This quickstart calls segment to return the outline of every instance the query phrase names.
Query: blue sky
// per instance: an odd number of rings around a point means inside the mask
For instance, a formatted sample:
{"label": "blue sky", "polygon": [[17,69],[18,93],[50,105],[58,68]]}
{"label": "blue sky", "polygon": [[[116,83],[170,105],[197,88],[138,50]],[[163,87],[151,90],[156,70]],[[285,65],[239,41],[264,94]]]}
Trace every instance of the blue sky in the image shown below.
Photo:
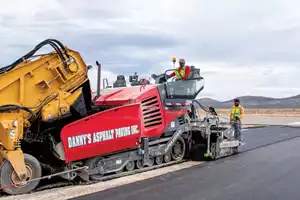
{"label": "blue sky", "polygon": [[161,73],[172,66],[171,59],[174,55],[178,58],[185,58],[187,63],[200,68],[202,75],[205,79],[205,88],[202,93],[203,97],[209,97],[224,100],[243,95],[256,95],[276,97],[284,97],[300,94],[300,81],[298,77],[300,73],[300,22],[299,1],[280,0],[241,0],[237,1],[165,0],[140,1],[136,0],[113,0],[109,1],[99,0],[88,0],[41,1],[33,0],[22,1],[10,0],[2,4],[0,8],[0,46],[1,50],[0,65],[4,66],[9,64],[32,49],[39,42],[48,38],[55,38],[61,41],[70,48],[80,52],[86,63],[95,66],[89,75],[94,88],[96,88],[95,60],[103,64],[103,75],[113,82],[118,74],[130,75],[137,71],[140,76],[147,78],[153,73]]}

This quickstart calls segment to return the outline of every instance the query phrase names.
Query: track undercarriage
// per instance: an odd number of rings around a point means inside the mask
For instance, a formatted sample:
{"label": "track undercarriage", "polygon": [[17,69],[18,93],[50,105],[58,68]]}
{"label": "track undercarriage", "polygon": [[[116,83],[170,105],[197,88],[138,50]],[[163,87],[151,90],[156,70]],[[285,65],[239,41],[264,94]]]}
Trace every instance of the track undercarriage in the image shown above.
{"label": "track undercarriage", "polygon": [[[232,128],[218,126],[217,117],[209,117],[211,118],[206,118],[202,121],[196,121],[184,124],[178,127],[176,132],[170,137],[160,138],[149,142],[149,138],[141,138],[141,145],[139,148],[112,154],[90,158],[82,162],[74,163],[71,170],[77,167],[82,169],[78,175],[85,180],[101,180],[103,176],[110,175],[114,173],[120,173],[123,171],[132,171],[136,169],[141,169],[145,167],[151,167],[154,165],[160,165],[165,163],[182,161],[184,158],[191,159],[191,153],[199,154],[205,159],[215,160],[222,157],[238,153],[239,141],[235,140],[234,137]],[[75,179],[76,173],[72,171],[72,175],[67,176],[63,175],[63,178],[71,180]],[[192,150],[196,146],[201,147],[200,152],[192,152]]]}

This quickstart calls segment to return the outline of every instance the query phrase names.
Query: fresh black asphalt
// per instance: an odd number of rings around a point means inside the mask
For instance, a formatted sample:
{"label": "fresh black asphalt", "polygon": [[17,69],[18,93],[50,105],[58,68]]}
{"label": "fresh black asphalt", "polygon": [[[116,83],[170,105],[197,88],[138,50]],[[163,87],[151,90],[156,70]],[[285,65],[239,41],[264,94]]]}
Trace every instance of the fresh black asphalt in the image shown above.
{"label": "fresh black asphalt", "polygon": [[160,176],[96,193],[76,198],[76,200],[133,200],[203,200],[300,200],[300,128],[276,127],[249,129],[243,132],[243,139],[245,143],[240,149],[241,153],[235,156],[225,158],[212,162]]}

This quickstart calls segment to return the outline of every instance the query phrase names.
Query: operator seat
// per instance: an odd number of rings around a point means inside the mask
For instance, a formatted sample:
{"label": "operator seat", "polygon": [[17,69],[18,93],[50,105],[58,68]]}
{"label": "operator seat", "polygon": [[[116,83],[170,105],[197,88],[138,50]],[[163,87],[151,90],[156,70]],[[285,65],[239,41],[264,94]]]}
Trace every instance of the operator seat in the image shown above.
{"label": "operator seat", "polygon": [[153,74],[150,76],[155,80],[155,84],[159,84],[167,82],[167,78],[168,79],[172,76],[168,75],[164,76],[166,75],[164,73],[159,75]]}
{"label": "operator seat", "polygon": [[126,81],[124,75],[119,75],[118,74],[117,79],[113,84],[114,89],[116,87],[126,87],[127,85],[126,86]]}
{"label": "operator seat", "polygon": [[200,69],[199,68],[195,68],[195,66],[191,65],[190,69],[191,68],[189,79],[190,78],[197,78],[201,77],[200,74]]}
{"label": "operator seat", "polygon": [[139,81],[135,81],[131,83],[131,86],[143,85],[143,84],[147,85],[150,84],[149,80],[145,79],[140,79]]}

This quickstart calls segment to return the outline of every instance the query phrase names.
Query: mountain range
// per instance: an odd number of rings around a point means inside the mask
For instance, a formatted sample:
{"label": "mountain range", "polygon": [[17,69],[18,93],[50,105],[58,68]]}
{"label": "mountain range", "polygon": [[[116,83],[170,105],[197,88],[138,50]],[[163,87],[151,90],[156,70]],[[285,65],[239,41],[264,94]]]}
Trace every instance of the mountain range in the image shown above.
{"label": "mountain range", "polygon": [[[300,108],[300,94],[295,96],[284,98],[275,98],[259,96],[244,96],[238,97],[240,100],[241,105],[248,108],[271,108],[275,109],[284,108]],[[209,98],[201,98],[203,99],[199,99],[199,102],[206,107],[211,106],[212,106],[216,108],[230,108],[233,104],[233,99],[226,101],[219,101]]]}

